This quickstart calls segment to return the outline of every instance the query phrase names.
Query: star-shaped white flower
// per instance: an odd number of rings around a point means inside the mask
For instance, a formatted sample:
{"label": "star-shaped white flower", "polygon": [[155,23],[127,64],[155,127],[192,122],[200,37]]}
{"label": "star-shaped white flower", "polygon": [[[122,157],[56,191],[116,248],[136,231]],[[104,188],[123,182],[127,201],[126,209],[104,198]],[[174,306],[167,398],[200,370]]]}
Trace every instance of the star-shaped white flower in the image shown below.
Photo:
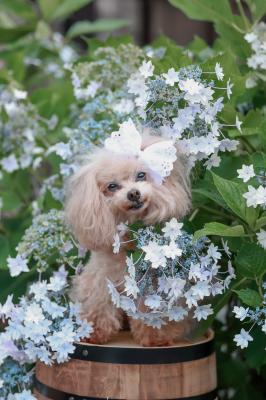
{"label": "star-shaped white flower", "polygon": [[266,231],[261,229],[259,233],[256,234],[257,238],[258,241],[261,246],[266,250]]}
{"label": "star-shaped white flower", "polygon": [[28,260],[24,258],[20,255],[18,255],[14,258],[8,257],[7,262],[8,267],[10,272],[11,277],[15,277],[19,275],[23,272],[28,272],[29,270],[27,263],[28,263]]}
{"label": "star-shaped white flower", "polygon": [[210,304],[206,305],[198,306],[195,310],[194,314],[194,318],[195,318],[199,321],[203,319],[204,320],[206,320],[208,317],[209,316],[213,314],[213,309],[212,309]]}
{"label": "star-shaped white flower", "polygon": [[147,61],[143,61],[143,62],[140,68],[139,69],[140,74],[145,78],[147,78],[153,75],[154,67],[151,61],[145,62]]}
{"label": "star-shaped white flower", "polygon": [[241,330],[240,334],[235,335],[234,340],[238,346],[242,349],[248,347],[249,342],[253,341],[253,339],[245,329],[241,329]]}
{"label": "star-shaped white flower", "polygon": [[166,266],[166,258],[164,254],[163,247],[158,244],[158,243],[154,241],[150,241],[148,245],[142,247],[142,250],[146,253],[144,259],[151,262],[153,268],[157,269],[157,268]]}
{"label": "star-shaped white flower", "polygon": [[247,165],[243,164],[241,169],[239,169],[237,170],[238,176],[238,178],[242,179],[245,182],[249,181],[251,178],[255,176],[254,168],[252,164],[251,165]]}
{"label": "star-shaped white flower", "polygon": [[248,316],[249,308],[247,308],[235,306],[233,310],[233,312],[235,315],[235,317],[241,321],[242,321]]}
{"label": "star-shaped white flower", "polygon": [[179,81],[179,77],[178,72],[175,71],[174,68],[170,68],[167,73],[162,74],[162,75],[164,78],[167,85],[172,86]]}
{"label": "star-shaped white flower", "polygon": [[223,80],[224,76],[223,69],[220,64],[221,63],[216,63],[215,68],[215,73],[218,80]]}
{"label": "star-shaped white flower", "polygon": [[180,236],[181,234],[181,230],[183,226],[183,223],[178,223],[177,219],[176,218],[172,218],[168,223],[167,221],[164,228],[162,228],[162,232],[164,232],[164,236],[167,238],[170,238],[171,240],[175,240],[177,236]]}
{"label": "star-shaped white flower", "polygon": [[164,245],[163,248],[164,255],[168,258],[173,259],[173,261],[176,257],[180,257],[182,254],[182,250],[179,248],[178,247],[174,241],[171,241],[169,245]]}

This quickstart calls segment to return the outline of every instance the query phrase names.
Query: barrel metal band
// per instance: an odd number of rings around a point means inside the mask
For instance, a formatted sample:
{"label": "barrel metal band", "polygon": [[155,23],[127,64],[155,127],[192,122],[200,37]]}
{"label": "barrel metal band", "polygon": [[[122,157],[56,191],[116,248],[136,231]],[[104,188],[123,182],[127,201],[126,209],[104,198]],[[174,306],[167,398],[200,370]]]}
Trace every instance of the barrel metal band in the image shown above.
{"label": "barrel metal band", "polygon": [[112,347],[99,345],[89,345],[80,343],[76,343],[74,352],[71,356],[72,359],[106,363],[125,364],[168,364],[192,361],[208,357],[214,352],[214,340],[213,340],[189,346],[179,347],[149,348]]}
{"label": "barrel metal band", "polygon": [[[109,398],[92,397],[86,397],[68,393],[64,392],[58,390],[45,385],[42,383],[35,377],[35,380],[34,385],[36,390],[42,395],[52,400],[107,400],[105,399],[112,400],[119,400],[108,397]],[[181,397],[174,399],[167,399],[170,400],[215,400],[217,397],[217,391],[215,390],[208,393],[190,397]]]}

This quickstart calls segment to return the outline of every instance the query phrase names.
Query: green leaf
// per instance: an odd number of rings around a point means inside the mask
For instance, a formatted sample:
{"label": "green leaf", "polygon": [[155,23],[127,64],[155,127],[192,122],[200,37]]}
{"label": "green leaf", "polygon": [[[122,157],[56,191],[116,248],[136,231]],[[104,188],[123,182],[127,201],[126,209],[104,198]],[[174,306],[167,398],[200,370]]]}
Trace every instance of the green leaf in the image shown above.
{"label": "green leaf", "polygon": [[209,223],[205,223],[204,228],[199,230],[194,233],[194,236],[195,240],[196,240],[203,236],[214,235],[228,237],[237,237],[242,236],[245,234],[244,229],[242,225],[232,226],[228,226],[221,223],[216,222],[213,222]]}
{"label": "green leaf", "polygon": [[266,216],[263,216],[256,221],[255,229],[256,231],[265,226],[266,224]]}
{"label": "green leaf", "polygon": [[247,187],[243,183],[239,183],[228,180],[221,177],[213,173],[212,174],[214,182],[217,189],[227,205],[232,211],[251,226],[254,226],[256,222],[258,214],[258,210],[257,210],[252,207],[247,207],[246,200],[243,196],[244,193],[247,192]]}
{"label": "green leaf", "polygon": [[51,18],[55,10],[62,2],[62,0],[38,0],[38,3],[42,14],[45,19],[49,21]]}
{"label": "green leaf", "polygon": [[181,10],[190,18],[198,20],[214,22],[212,21],[223,21],[227,24],[234,21],[234,17],[232,13],[229,1],[227,0],[212,1],[208,0],[169,0],[170,3]]}
{"label": "green leaf", "polygon": [[0,235],[0,269],[4,269],[7,267],[6,264],[6,260],[9,254],[10,249],[9,248],[9,243],[7,239],[7,238],[2,235]]}
{"label": "green leaf", "polygon": [[103,32],[107,31],[107,32],[119,29],[128,26],[128,22],[127,20],[119,19],[100,19],[94,22],[86,21],[81,21],[76,23],[71,26],[67,33],[67,36],[71,39],[75,37],[93,33]]}
{"label": "green leaf", "polygon": [[254,243],[247,243],[242,246],[235,260],[239,273],[243,276],[250,278],[254,278],[263,276],[266,272],[266,252],[263,248],[258,245]]}
{"label": "green leaf", "polygon": [[248,289],[242,289],[238,291],[235,291],[242,302],[246,305],[254,308],[259,307],[262,305],[262,300],[258,292],[252,289],[246,288]]}
{"label": "green leaf", "polygon": [[266,4],[265,0],[246,0],[246,1],[249,6],[251,12],[254,19],[258,20],[262,18],[265,14],[266,12]]}
{"label": "green leaf", "polygon": [[[53,20],[58,19],[63,19],[69,16],[80,9],[81,8],[87,5],[93,1],[94,0],[65,0],[59,4],[53,12],[51,16],[52,21]],[[42,0],[45,1],[46,3],[46,0]]]}

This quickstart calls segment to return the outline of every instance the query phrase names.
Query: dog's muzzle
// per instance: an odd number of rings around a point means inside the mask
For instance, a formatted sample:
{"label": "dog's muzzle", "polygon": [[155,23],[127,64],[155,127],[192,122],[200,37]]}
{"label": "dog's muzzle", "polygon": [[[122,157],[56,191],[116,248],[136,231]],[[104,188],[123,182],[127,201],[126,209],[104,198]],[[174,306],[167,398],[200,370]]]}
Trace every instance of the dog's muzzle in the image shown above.
{"label": "dog's muzzle", "polygon": [[131,207],[129,208],[134,209],[139,209],[143,206],[144,202],[139,200],[141,199],[141,194],[139,190],[135,189],[132,189],[127,193],[127,197],[129,201],[133,203]]}

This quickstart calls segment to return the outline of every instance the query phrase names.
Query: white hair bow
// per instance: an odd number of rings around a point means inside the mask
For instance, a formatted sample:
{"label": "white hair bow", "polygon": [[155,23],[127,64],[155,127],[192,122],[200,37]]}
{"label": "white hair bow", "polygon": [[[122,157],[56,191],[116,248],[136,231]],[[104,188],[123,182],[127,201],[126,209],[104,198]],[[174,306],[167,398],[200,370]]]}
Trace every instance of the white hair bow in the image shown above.
{"label": "white hair bow", "polygon": [[160,141],[149,146],[142,150],[141,149],[142,138],[131,119],[121,124],[118,131],[113,132],[110,137],[105,140],[105,148],[108,150],[116,153],[130,155],[138,158],[146,164],[152,173],[154,179],[157,183],[161,183],[165,177],[169,176],[173,168],[173,164],[177,158],[176,153],[176,149],[171,140]]}

